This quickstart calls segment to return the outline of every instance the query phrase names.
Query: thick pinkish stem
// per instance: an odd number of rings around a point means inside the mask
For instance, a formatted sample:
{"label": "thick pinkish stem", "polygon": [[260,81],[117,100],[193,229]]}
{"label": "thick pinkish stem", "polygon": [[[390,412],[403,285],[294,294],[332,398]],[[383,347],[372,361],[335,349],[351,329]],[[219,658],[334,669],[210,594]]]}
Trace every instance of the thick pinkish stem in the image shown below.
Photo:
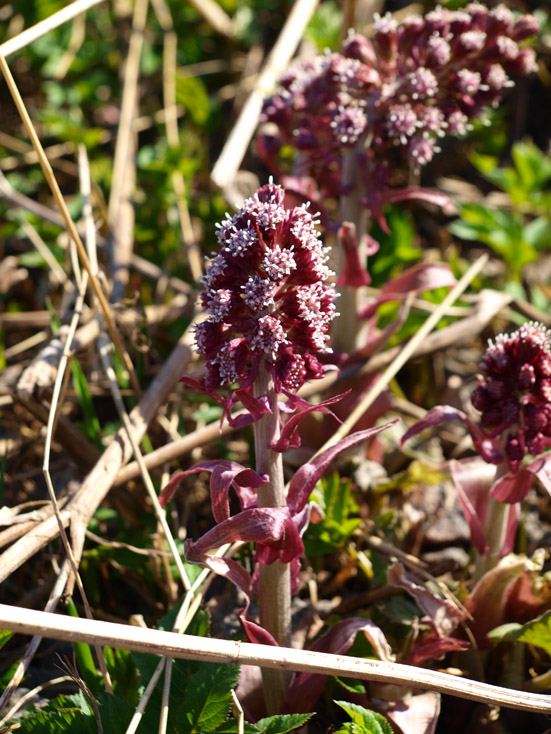
{"label": "thick pinkish stem", "polygon": [[[350,192],[340,198],[340,223],[349,222],[355,225],[356,234],[358,245],[360,262],[365,263],[367,257],[366,242],[365,236],[367,231],[369,217],[367,211],[360,201],[361,190],[357,159],[360,147],[346,150],[343,156],[343,172],[342,176],[343,186]],[[366,326],[360,322],[358,315],[362,302],[362,294],[361,289],[345,286],[339,289],[340,297],[338,303],[339,314],[336,318],[333,325],[333,346],[338,352],[352,353],[362,346],[362,336]],[[344,251],[339,247],[337,270],[339,275],[343,273],[345,261]],[[363,147],[364,143],[360,142],[358,146]]]}
{"label": "thick pinkish stem", "polygon": [[[258,489],[258,507],[282,507],[286,504],[282,457],[280,453],[273,451],[269,446],[270,442],[277,440],[280,434],[280,422],[277,398],[270,375],[263,369],[255,381],[254,392],[256,397],[268,396],[272,413],[264,416],[254,423],[256,466],[257,473],[269,475],[269,480]],[[260,623],[275,639],[279,645],[287,647],[291,646],[291,599],[290,566],[277,561],[268,565],[260,564],[259,573],[259,601]],[[287,671],[262,669],[266,706],[270,715],[280,713],[285,694],[291,677]]]}
{"label": "thick pinkish stem", "polygon": [[[498,564],[506,538],[509,516],[511,505],[500,501],[492,497],[488,499],[489,501],[485,525],[485,534],[488,545],[488,551],[483,557],[477,553],[475,572],[475,581],[478,581],[485,573],[493,568]],[[497,466],[494,482],[509,471],[506,461]]]}

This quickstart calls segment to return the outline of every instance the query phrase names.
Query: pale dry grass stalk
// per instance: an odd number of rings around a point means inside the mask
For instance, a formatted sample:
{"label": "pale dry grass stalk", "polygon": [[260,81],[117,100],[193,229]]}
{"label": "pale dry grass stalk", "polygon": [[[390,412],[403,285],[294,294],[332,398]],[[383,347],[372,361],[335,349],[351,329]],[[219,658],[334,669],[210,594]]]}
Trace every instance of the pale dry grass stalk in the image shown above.
{"label": "pale dry grass stalk", "polygon": [[74,18],[72,25],[71,35],[68,46],[60,60],[54,73],[54,78],[58,80],[64,79],[68,72],[73,62],[85,39],[86,29],[85,14],[80,14]]}
{"label": "pale dry grass stalk", "polygon": [[[159,502],[151,477],[143,461],[143,455],[139,446],[139,442],[134,437],[129,417],[120,390],[111,358],[111,343],[104,337],[102,317],[98,309],[97,317],[99,321],[100,331],[98,339],[98,348],[104,371],[109,383],[114,403],[124,428],[133,453],[140,469],[141,476],[158,520],[166,539],[185,589],[189,591],[190,583],[172,534],[167,522],[165,513]],[[91,186],[89,176],[89,168],[85,149],[82,145],[79,149],[79,160],[81,164],[81,178],[84,188],[83,195],[87,204],[84,210],[87,237],[86,239],[92,270],[97,269],[97,260],[95,236],[90,200]]]}
{"label": "pale dry grass stalk", "polygon": [[39,157],[39,162],[52,193],[62,213],[66,227],[77,248],[80,259],[90,278],[90,283],[100,305],[100,308],[110,335],[129,374],[130,380],[137,396],[141,394],[140,388],[133,365],[119,334],[107,301],[96,277],[92,274],[90,264],[82,241],[68,209],[50,164],[47,158],[10,70],[3,55],[0,53],[0,67],[30,139]]}
{"label": "pale dry grass stalk", "polygon": [[47,688],[73,680],[72,676],[65,675],[51,680],[39,685],[28,691],[16,702],[0,720],[0,727],[10,720],[27,702]]}
{"label": "pale dry grass stalk", "polygon": [[[168,699],[171,680],[172,658],[163,657],[157,666],[143,694],[131,720],[124,734],[135,734],[143,716],[146,707],[163,671],[165,671],[165,678],[163,688],[163,705],[159,725],[159,732],[166,730],[168,719]],[[178,612],[172,631],[181,634],[186,630],[201,602],[206,589],[205,583],[212,574],[208,569],[203,569],[188,591]],[[220,549],[220,555],[224,555],[228,551],[230,555],[240,543],[235,543],[231,547],[225,546]],[[196,593],[199,588],[200,592]]]}
{"label": "pale dry grass stalk", "polygon": [[[164,116],[167,141],[170,147],[177,148],[180,143],[177,119],[176,86],[177,60],[177,47],[178,39],[174,28],[171,14],[165,0],[152,0],[152,5],[160,25],[164,32],[163,41],[163,94]],[[185,179],[181,171],[175,169],[172,173],[172,183],[175,194],[182,239],[186,251],[191,272],[195,281],[199,282],[203,272],[203,257],[196,241],[187,202]]]}
{"label": "pale dry grass stalk", "polygon": [[104,0],[75,0],[75,1],[47,18],[41,21],[0,45],[0,55],[6,57],[20,50],[50,31],[76,17],[83,13],[87,10],[103,1]]}
{"label": "pale dry grass stalk", "polygon": [[[26,673],[31,662],[43,638],[40,634],[33,635],[33,637],[24,655],[17,665],[13,673],[0,698],[0,713],[4,710],[14,692],[18,687]],[[71,566],[69,559],[66,558],[54,584],[45,607],[45,611],[50,613],[55,611],[66,586],[70,572]]]}
{"label": "pale dry grass stalk", "polygon": [[286,67],[296,50],[306,27],[318,4],[318,0],[296,0],[285,24],[249,96],[211,173],[212,181],[225,192],[232,194],[231,187],[235,180],[237,172],[257,127],[264,99]]}
{"label": "pale dry grass stalk", "polygon": [[301,671],[325,675],[343,675],[361,680],[410,686],[424,690],[431,690],[496,706],[551,714],[551,697],[455,677],[443,672],[390,662],[317,652],[177,634],[170,632],[146,629],[96,620],[92,621],[0,604],[0,628],[24,634],[36,634],[55,639],[106,645],[150,654],[208,662],[225,663],[236,665],[244,664],[295,671]]}
{"label": "pale dry grass stalk", "polygon": [[[59,366],[53,392],[49,417],[47,427],[44,451],[43,472],[54,514],[57,520],[61,539],[71,566],[72,577],[76,582],[84,607],[86,616],[89,620],[93,618],[71,545],[67,536],[60,512],[50,472],[50,464],[51,446],[60,396],[71,349],[72,339],[76,330],[87,286],[87,277],[85,276],[82,281],[75,307],[75,313],[70,325]],[[107,691],[112,692],[112,687],[101,648],[96,647],[96,653]]]}
{"label": "pale dry grass stalk", "polygon": [[121,107],[120,116],[116,140],[111,189],[108,206],[108,217],[111,224],[117,219],[123,198],[123,192],[125,185],[126,170],[131,142],[133,122],[136,108],[140,59],[143,46],[144,35],[148,6],[148,0],[137,0],[134,7],[131,36],[125,66]]}
{"label": "pale dry grass stalk", "polygon": [[121,106],[115,148],[111,188],[108,204],[107,218],[111,234],[108,242],[113,244],[111,256],[113,284],[110,298],[112,302],[122,301],[129,279],[129,265],[133,248],[134,236],[135,214],[132,199],[135,191],[136,170],[137,134],[134,128],[134,122],[138,112],[138,83],[141,57],[149,3],[148,0],[135,0],[131,35],[125,63]]}
{"label": "pale dry grass stalk", "polygon": [[245,720],[244,715],[244,711],[234,690],[232,689],[231,693],[232,699],[232,704],[234,717],[237,719],[237,734],[244,734],[244,724]]}

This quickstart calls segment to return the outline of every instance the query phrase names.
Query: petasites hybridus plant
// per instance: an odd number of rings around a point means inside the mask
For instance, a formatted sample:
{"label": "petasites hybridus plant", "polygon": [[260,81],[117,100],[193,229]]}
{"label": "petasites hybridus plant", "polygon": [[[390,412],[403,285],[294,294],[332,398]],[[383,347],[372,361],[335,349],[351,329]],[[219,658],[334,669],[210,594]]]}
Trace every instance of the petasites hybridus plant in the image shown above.
{"label": "petasites hybridus plant", "polygon": [[[370,282],[365,266],[368,255],[377,250],[377,244],[366,235],[371,216],[388,232],[383,210],[386,204],[408,199],[425,199],[439,205],[450,204],[446,196],[411,185],[411,173],[419,172],[440,150],[439,143],[446,137],[463,136],[488,106],[497,107],[505,89],[513,85],[511,77],[529,73],[535,69],[534,50],[519,45],[538,31],[538,21],[530,15],[516,16],[502,4],[490,10],[478,2],[455,12],[439,7],[424,16],[408,15],[400,24],[389,14],[376,18],[371,39],[351,31],[340,53],[329,53],[291,67],[280,81],[281,89],[264,102],[263,120],[277,127],[277,132],[268,131],[257,139],[261,157],[288,187],[317,202],[320,209],[328,197],[340,198],[340,225],[349,222],[356,230],[340,234],[339,285],[343,286],[335,346],[344,352],[363,346],[353,341],[359,332],[357,319],[358,297],[348,288],[357,288],[359,282]],[[291,169],[283,170],[278,153],[284,145],[297,151]],[[351,247],[345,247],[354,237],[358,252],[353,260]]]}
{"label": "petasites hybridus plant", "polygon": [[[306,205],[289,210],[284,208],[284,189],[270,183],[257,191],[236,214],[220,224],[216,235],[222,249],[208,262],[201,299],[208,317],[196,327],[197,348],[207,364],[203,382],[183,377],[185,383],[211,395],[224,406],[224,413],[235,426],[253,422],[255,445],[256,472],[231,461],[205,461],[175,476],[162,492],[161,502],[168,502],[185,476],[202,471],[211,472],[211,503],[216,526],[197,541],[186,540],[186,560],[205,566],[231,580],[243,591],[248,602],[239,615],[249,640],[266,644],[291,645],[290,599],[299,584],[300,558],[304,551],[302,537],[313,511],[308,499],[315,485],[331,461],[344,449],[355,445],[385,428],[377,427],[351,435],[302,466],[285,489],[281,451],[301,443],[296,427],[301,418],[314,410],[330,412],[329,406],[337,397],[313,406],[295,395],[306,380],[322,377],[328,353],[328,328],[335,314],[334,288],[326,281],[331,274],[315,222]],[[212,555],[212,551],[237,540],[255,543],[253,576],[236,561]],[[280,710],[289,679],[284,671],[264,671],[264,690],[269,712]],[[254,582],[258,597],[260,625],[247,617]],[[241,511],[230,517],[229,488],[234,489]],[[230,409],[239,400],[247,413],[236,420],[230,417]],[[282,427],[280,408],[291,415]],[[278,396],[282,394],[288,399],[280,405]]]}
{"label": "petasites hybridus plant", "polygon": [[480,555],[478,576],[494,566],[499,557],[512,550],[518,520],[520,505],[537,477],[546,490],[551,493],[551,452],[546,451],[551,445],[551,333],[542,324],[529,322],[512,334],[500,334],[489,346],[480,365],[481,375],[471,397],[474,408],[480,412],[479,424],[471,421],[465,413],[448,406],[435,406],[405,434],[403,441],[425,429],[447,420],[458,419],[465,423],[481,458],[450,462],[452,475],[462,506],[471,529],[473,541]]}

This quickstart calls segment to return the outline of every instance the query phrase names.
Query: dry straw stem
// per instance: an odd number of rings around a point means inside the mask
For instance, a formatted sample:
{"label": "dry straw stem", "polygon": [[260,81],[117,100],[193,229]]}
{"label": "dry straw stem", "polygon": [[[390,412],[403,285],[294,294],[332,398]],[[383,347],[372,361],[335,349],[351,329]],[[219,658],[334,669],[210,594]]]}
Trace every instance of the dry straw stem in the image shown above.
{"label": "dry straw stem", "polygon": [[[160,504],[150,476],[143,463],[143,458],[139,444],[134,437],[130,420],[123,401],[111,359],[111,344],[105,336],[101,316],[98,312],[98,320],[100,328],[100,334],[98,342],[99,353],[117,411],[125,429],[127,438],[130,444],[151,502],[154,508],[158,521],[161,526],[186,590],[191,586],[171,532],[166,520],[165,512]],[[86,241],[92,269],[96,274],[98,267],[95,234],[90,196],[91,192],[91,185],[88,160],[84,146],[79,146],[79,156],[81,187],[85,203],[84,212],[87,237]],[[81,532],[86,532],[83,526]]]}
{"label": "dry straw stem", "polygon": [[74,2],[12,38],[0,45],[0,55],[6,57],[25,47],[50,31],[83,13],[88,9],[99,4],[103,0],[76,0]]}
{"label": "dry straw stem", "polygon": [[325,675],[343,675],[364,680],[410,686],[416,688],[435,691],[496,706],[551,714],[551,697],[491,685],[468,679],[456,678],[446,673],[395,663],[317,652],[177,634],[94,620],[86,620],[6,605],[0,605],[0,628],[24,634],[37,634],[54,639],[104,645],[157,655],[194,660],[239,665],[246,664],[275,669],[310,672]]}
{"label": "dry straw stem", "polygon": [[[0,712],[2,712],[12,695],[19,685],[25,674],[43,638],[41,635],[34,635],[22,659],[18,664],[8,684],[0,697]],[[58,573],[56,581],[53,587],[46,605],[46,612],[54,612],[59,602],[65,588],[70,571],[70,564],[69,559],[65,559],[64,563],[61,569]]]}
{"label": "dry straw stem", "polygon": [[66,204],[50,164],[45,154],[41,144],[4,56],[0,54],[0,67],[34,148],[37,152],[42,170],[64,218],[66,227],[77,248],[80,259],[84,268],[89,273],[91,285],[100,305],[101,311],[110,334],[129,374],[132,386],[138,396],[142,393],[131,361],[118,332],[109,307],[98,281],[92,274],[90,264],[83,244]]}
{"label": "dry straw stem", "polygon": [[226,192],[234,182],[238,169],[256,129],[265,96],[273,87],[293,56],[305,29],[318,4],[318,0],[296,0],[289,16],[252,90],[212,171],[211,177],[213,182]]}
{"label": "dry straw stem", "polygon": [[[126,430],[123,426],[117,433],[74,497],[70,500],[61,512],[61,518],[65,528],[71,522],[71,516],[80,518],[85,527],[111,488],[115,477],[131,456],[131,446],[126,434]],[[131,430],[136,442],[141,441],[147,428],[160,406],[164,405],[170,391],[184,371],[191,357],[189,346],[182,339],[175,348],[163,367],[130,415]],[[0,583],[32,556],[58,535],[57,520],[51,515],[36,526],[4,552],[0,557]],[[73,547],[75,558],[80,559],[79,552]]]}
{"label": "dry straw stem", "polygon": [[113,288],[111,299],[116,302],[122,299],[128,280],[128,267],[133,246],[134,232],[134,208],[131,201],[135,188],[136,172],[136,155],[137,137],[133,127],[138,104],[138,86],[139,68],[148,8],[148,0],[135,0],[131,35],[125,68],[120,117],[116,140],[111,189],[108,206],[108,220],[113,240]]}
{"label": "dry straw stem", "polygon": [[[163,98],[166,135],[169,146],[177,149],[180,145],[177,118],[176,84],[177,70],[177,49],[178,39],[174,28],[171,14],[165,0],[152,0],[152,5],[160,25],[164,31],[163,44]],[[182,239],[187,255],[192,275],[195,281],[199,281],[203,271],[202,267],[203,259],[200,249],[195,239],[191,218],[187,204],[185,179],[181,171],[175,169],[172,174],[172,182],[175,195],[181,231]]]}

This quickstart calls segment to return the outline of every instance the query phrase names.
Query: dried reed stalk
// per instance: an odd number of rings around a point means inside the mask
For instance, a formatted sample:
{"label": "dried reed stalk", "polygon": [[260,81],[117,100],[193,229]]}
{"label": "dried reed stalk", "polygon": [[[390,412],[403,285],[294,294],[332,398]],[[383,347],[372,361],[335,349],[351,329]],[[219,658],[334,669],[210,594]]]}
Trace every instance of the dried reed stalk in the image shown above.
{"label": "dried reed stalk", "polygon": [[54,639],[105,645],[161,656],[238,665],[245,664],[280,670],[302,671],[325,675],[343,675],[363,680],[404,685],[425,690],[431,690],[492,705],[551,714],[551,696],[510,689],[452,676],[442,672],[396,663],[309,651],[177,634],[94,620],[86,620],[0,604],[0,628],[24,634],[37,634]]}

